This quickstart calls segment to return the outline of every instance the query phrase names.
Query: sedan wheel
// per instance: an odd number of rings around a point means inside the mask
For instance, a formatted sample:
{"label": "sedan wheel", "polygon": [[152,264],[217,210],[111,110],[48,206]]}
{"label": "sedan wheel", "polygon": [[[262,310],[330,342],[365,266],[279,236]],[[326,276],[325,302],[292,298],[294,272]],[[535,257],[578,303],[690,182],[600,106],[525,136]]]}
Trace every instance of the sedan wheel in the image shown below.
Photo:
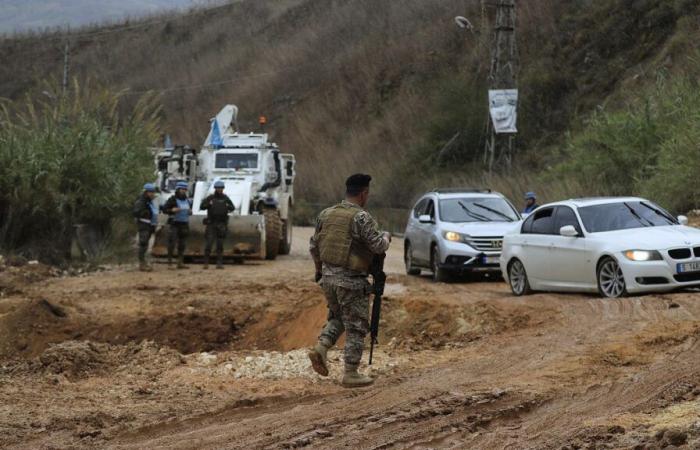
{"label": "sedan wheel", "polygon": [[520,260],[516,259],[509,265],[508,276],[511,288],[514,295],[519,296],[530,294],[531,290],[524,265]]}
{"label": "sedan wheel", "polygon": [[598,287],[601,295],[608,298],[618,298],[624,296],[626,293],[626,286],[622,270],[615,259],[607,257],[599,264],[598,273]]}
{"label": "sedan wheel", "polygon": [[405,257],[404,257],[406,272],[409,275],[421,275],[421,269],[414,266],[413,259],[413,253],[411,244],[407,242],[405,250]]}

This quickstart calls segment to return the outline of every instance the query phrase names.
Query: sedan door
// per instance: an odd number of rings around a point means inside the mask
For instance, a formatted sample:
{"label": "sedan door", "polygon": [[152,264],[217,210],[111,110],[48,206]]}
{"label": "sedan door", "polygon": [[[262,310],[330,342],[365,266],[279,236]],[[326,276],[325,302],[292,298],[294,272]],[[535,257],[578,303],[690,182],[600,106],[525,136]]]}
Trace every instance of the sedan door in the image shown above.
{"label": "sedan door", "polygon": [[[595,271],[591,269],[592,265],[589,252],[586,247],[587,243],[578,219],[573,209],[567,206],[558,206],[555,213],[554,228],[555,233],[552,237],[550,277],[557,287],[574,289],[589,288],[595,281]],[[560,228],[571,225],[580,233],[577,237],[564,236],[560,235]]]}
{"label": "sedan door", "polygon": [[553,244],[554,220],[555,207],[551,207],[537,210],[532,219],[528,218],[526,222],[530,224],[529,228],[525,230],[522,236],[522,245],[523,247],[522,258],[528,277],[533,282],[544,282],[551,278],[550,273],[551,269],[550,256],[551,248]]}

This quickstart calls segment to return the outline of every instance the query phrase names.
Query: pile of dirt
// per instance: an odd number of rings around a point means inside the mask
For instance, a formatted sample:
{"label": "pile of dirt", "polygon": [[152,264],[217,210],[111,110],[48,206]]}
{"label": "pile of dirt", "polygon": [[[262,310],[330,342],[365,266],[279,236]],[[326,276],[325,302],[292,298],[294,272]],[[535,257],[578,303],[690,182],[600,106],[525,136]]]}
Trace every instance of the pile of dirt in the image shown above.
{"label": "pile of dirt", "polygon": [[39,371],[56,374],[61,374],[70,379],[86,377],[99,371],[105,368],[106,364],[106,354],[108,347],[104,345],[100,345],[87,341],[68,341],[57,344],[50,345],[39,357],[32,361],[32,365],[35,371]]}
{"label": "pile of dirt", "polygon": [[28,285],[54,277],[58,277],[62,273],[60,269],[50,266],[42,264],[36,261],[27,261],[21,258],[6,258],[0,255],[0,297],[3,297],[22,293],[24,288]]}
{"label": "pile of dirt", "polygon": [[71,319],[66,309],[45,299],[22,300],[17,307],[3,313],[0,309],[0,359],[16,356],[35,356],[41,353],[51,343],[63,342],[71,337]]}

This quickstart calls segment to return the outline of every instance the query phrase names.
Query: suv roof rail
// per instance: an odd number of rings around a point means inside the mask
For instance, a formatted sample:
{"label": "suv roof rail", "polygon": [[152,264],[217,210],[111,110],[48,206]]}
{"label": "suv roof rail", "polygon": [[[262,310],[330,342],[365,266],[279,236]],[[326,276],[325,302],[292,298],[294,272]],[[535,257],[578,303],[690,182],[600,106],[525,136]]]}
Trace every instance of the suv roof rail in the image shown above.
{"label": "suv roof rail", "polygon": [[439,194],[460,193],[490,193],[494,192],[490,189],[482,188],[436,188],[432,191]]}

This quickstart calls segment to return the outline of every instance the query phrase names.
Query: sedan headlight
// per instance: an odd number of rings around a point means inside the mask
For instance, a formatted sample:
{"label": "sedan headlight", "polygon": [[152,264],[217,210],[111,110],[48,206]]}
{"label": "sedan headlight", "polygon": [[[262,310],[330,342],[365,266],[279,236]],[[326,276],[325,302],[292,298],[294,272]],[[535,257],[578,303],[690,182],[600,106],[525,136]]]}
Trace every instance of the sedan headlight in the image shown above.
{"label": "sedan headlight", "polygon": [[655,261],[662,260],[661,254],[655,250],[630,250],[623,252],[626,258],[633,261]]}
{"label": "sedan headlight", "polygon": [[468,235],[455,232],[451,231],[448,231],[444,233],[444,235],[445,239],[452,242],[460,242],[467,243],[469,240],[470,236]]}

